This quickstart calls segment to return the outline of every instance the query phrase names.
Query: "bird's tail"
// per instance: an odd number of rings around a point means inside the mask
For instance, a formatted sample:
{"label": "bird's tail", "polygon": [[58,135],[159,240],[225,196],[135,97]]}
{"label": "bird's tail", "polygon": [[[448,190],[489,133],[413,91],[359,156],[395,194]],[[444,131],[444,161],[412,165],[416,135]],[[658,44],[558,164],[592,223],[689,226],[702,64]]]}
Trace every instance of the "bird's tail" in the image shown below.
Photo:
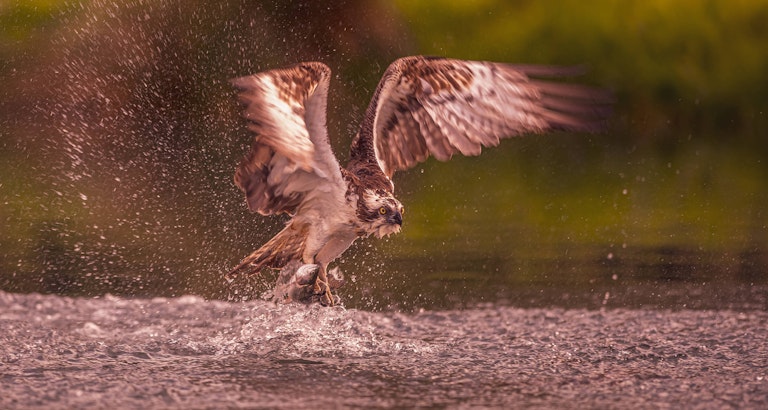
{"label": "bird's tail", "polygon": [[281,268],[287,264],[290,260],[301,260],[306,241],[307,233],[306,227],[298,227],[293,224],[289,224],[286,227],[265,244],[245,258],[233,269],[226,276],[227,280],[233,280],[235,276],[242,274],[248,275],[260,272],[265,267],[277,269]]}

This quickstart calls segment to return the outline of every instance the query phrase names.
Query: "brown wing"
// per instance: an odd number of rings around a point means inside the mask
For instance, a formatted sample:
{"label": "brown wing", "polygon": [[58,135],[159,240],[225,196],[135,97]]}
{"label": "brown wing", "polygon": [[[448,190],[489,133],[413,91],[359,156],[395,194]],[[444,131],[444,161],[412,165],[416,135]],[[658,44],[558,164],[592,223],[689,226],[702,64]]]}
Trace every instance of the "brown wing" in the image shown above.
{"label": "brown wing", "polygon": [[328,140],[326,125],[326,108],[330,69],[322,63],[310,62],[283,69],[272,70],[232,80],[233,85],[240,89],[239,98],[245,106],[243,114],[254,137],[251,149],[235,172],[235,183],[245,194],[249,208],[262,214],[285,213],[293,214],[304,201],[310,191],[319,191],[314,197],[329,195],[342,198],[346,189],[339,167]]}
{"label": "brown wing", "polygon": [[246,275],[260,272],[262,268],[268,267],[278,269],[284,267],[290,260],[300,260],[305,248],[307,236],[307,226],[299,224],[298,225],[290,224],[269,241],[253,252],[245,258],[227,274],[227,278],[231,280],[238,274],[242,274]]}
{"label": "brown wing", "polygon": [[604,91],[584,86],[537,80],[531,78],[573,75],[579,70],[571,68],[536,66],[519,66],[497,63],[417,56],[400,58],[391,64],[385,73],[368,108],[360,130],[352,145],[352,160],[362,161],[374,157],[379,166],[389,178],[395,171],[408,169],[432,155],[439,160],[446,161],[454,154],[479,155],[482,147],[497,146],[500,139],[528,133],[542,133],[553,130],[563,130],[581,132],[595,132],[604,128],[611,101],[610,95]]}

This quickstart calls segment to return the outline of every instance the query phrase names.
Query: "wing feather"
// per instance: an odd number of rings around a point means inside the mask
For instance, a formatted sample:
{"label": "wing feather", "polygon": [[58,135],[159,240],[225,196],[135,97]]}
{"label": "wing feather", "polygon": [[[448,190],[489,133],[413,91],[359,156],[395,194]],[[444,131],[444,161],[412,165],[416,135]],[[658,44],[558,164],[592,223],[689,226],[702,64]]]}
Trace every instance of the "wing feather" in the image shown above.
{"label": "wing feather", "polygon": [[398,170],[408,169],[431,155],[444,162],[456,153],[472,156],[480,154],[482,147],[497,146],[501,139],[529,133],[542,133],[554,130],[563,130],[581,132],[597,132],[603,130],[610,110],[611,96],[605,91],[585,86],[540,80],[535,77],[560,77],[580,74],[581,68],[518,65],[417,56],[400,58],[391,64],[385,73],[366,112],[366,117],[353,144],[352,160],[363,161],[372,154],[385,174],[390,177]]}
{"label": "wing feather", "polygon": [[307,198],[309,192],[316,191],[343,198],[345,187],[339,167],[328,140],[326,125],[326,113],[327,95],[330,78],[330,69],[322,63],[310,62],[299,64],[288,68],[272,70],[232,80],[232,84],[240,90],[238,97],[245,107],[242,115],[248,121],[247,128],[254,134],[251,149],[237,169],[235,175],[235,183],[245,194],[249,209],[264,215],[279,213],[294,214]]}

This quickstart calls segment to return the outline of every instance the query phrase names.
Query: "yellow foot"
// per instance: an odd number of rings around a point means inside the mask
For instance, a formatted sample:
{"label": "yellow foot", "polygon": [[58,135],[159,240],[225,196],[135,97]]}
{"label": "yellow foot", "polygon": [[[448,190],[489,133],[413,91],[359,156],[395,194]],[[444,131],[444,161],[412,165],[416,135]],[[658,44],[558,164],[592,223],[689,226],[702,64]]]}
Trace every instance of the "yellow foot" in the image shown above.
{"label": "yellow foot", "polygon": [[320,269],[319,270],[313,288],[315,295],[319,295],[319,302],[325,306],[334,306],[339,303],[340,299],[332,293],[329,281],[326,273],[327,265],[319,264]]}
{"label": "yellow foot", "polygon": [[318,278],[315,284],[315,294],[319,296],[319,300],[322,306],[329,306],[334,307],[337,303],[338,297],[333,294],[329,285],[327,281],[323,281]]}

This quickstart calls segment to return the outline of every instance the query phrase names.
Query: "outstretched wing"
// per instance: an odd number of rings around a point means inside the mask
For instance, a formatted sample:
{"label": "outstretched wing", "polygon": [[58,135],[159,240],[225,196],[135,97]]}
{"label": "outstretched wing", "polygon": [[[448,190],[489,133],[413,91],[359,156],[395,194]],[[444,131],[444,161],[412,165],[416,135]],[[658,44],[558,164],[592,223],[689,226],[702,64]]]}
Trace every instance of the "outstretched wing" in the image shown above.
{"label": "outstretched wing", "polygon": [[541,133],[553,130],[595,132],[604,128],[611,98],[607,92],[585,86],[538,80],[534,77],[556,77],[576,74],[579,69],[542,66],[520,66],[497,63],[417,56],[398,59],[388,67],[369,106],[360,130],[352,145],[352,158],[362,161],[366,157],[374,156],[384,173],[390,178],[396,170],[405,170],[426,159],[431,155],[444,162],[456,153],[473,156],[480,154],[482,147],[497,146],[500,139],[528,133]]}
{"label": "outstretched wing", "polygon": [[326,65],[316,62],[307,62],[283,69],[272,70],[232,80],[233,85],[240,89],[239,98],[245,106],[243,114],[254,137],[251,149],[235,172],[235,183],[245,194],[249,209],[265,215],[284,213],[294,214],[299,206],[306,200],[309,193],[314,192],[313,198],[329,195],[343,198],[345,187],[337,160],[333,154],[328,139],[326,125],[326,109],[330,70]]}

